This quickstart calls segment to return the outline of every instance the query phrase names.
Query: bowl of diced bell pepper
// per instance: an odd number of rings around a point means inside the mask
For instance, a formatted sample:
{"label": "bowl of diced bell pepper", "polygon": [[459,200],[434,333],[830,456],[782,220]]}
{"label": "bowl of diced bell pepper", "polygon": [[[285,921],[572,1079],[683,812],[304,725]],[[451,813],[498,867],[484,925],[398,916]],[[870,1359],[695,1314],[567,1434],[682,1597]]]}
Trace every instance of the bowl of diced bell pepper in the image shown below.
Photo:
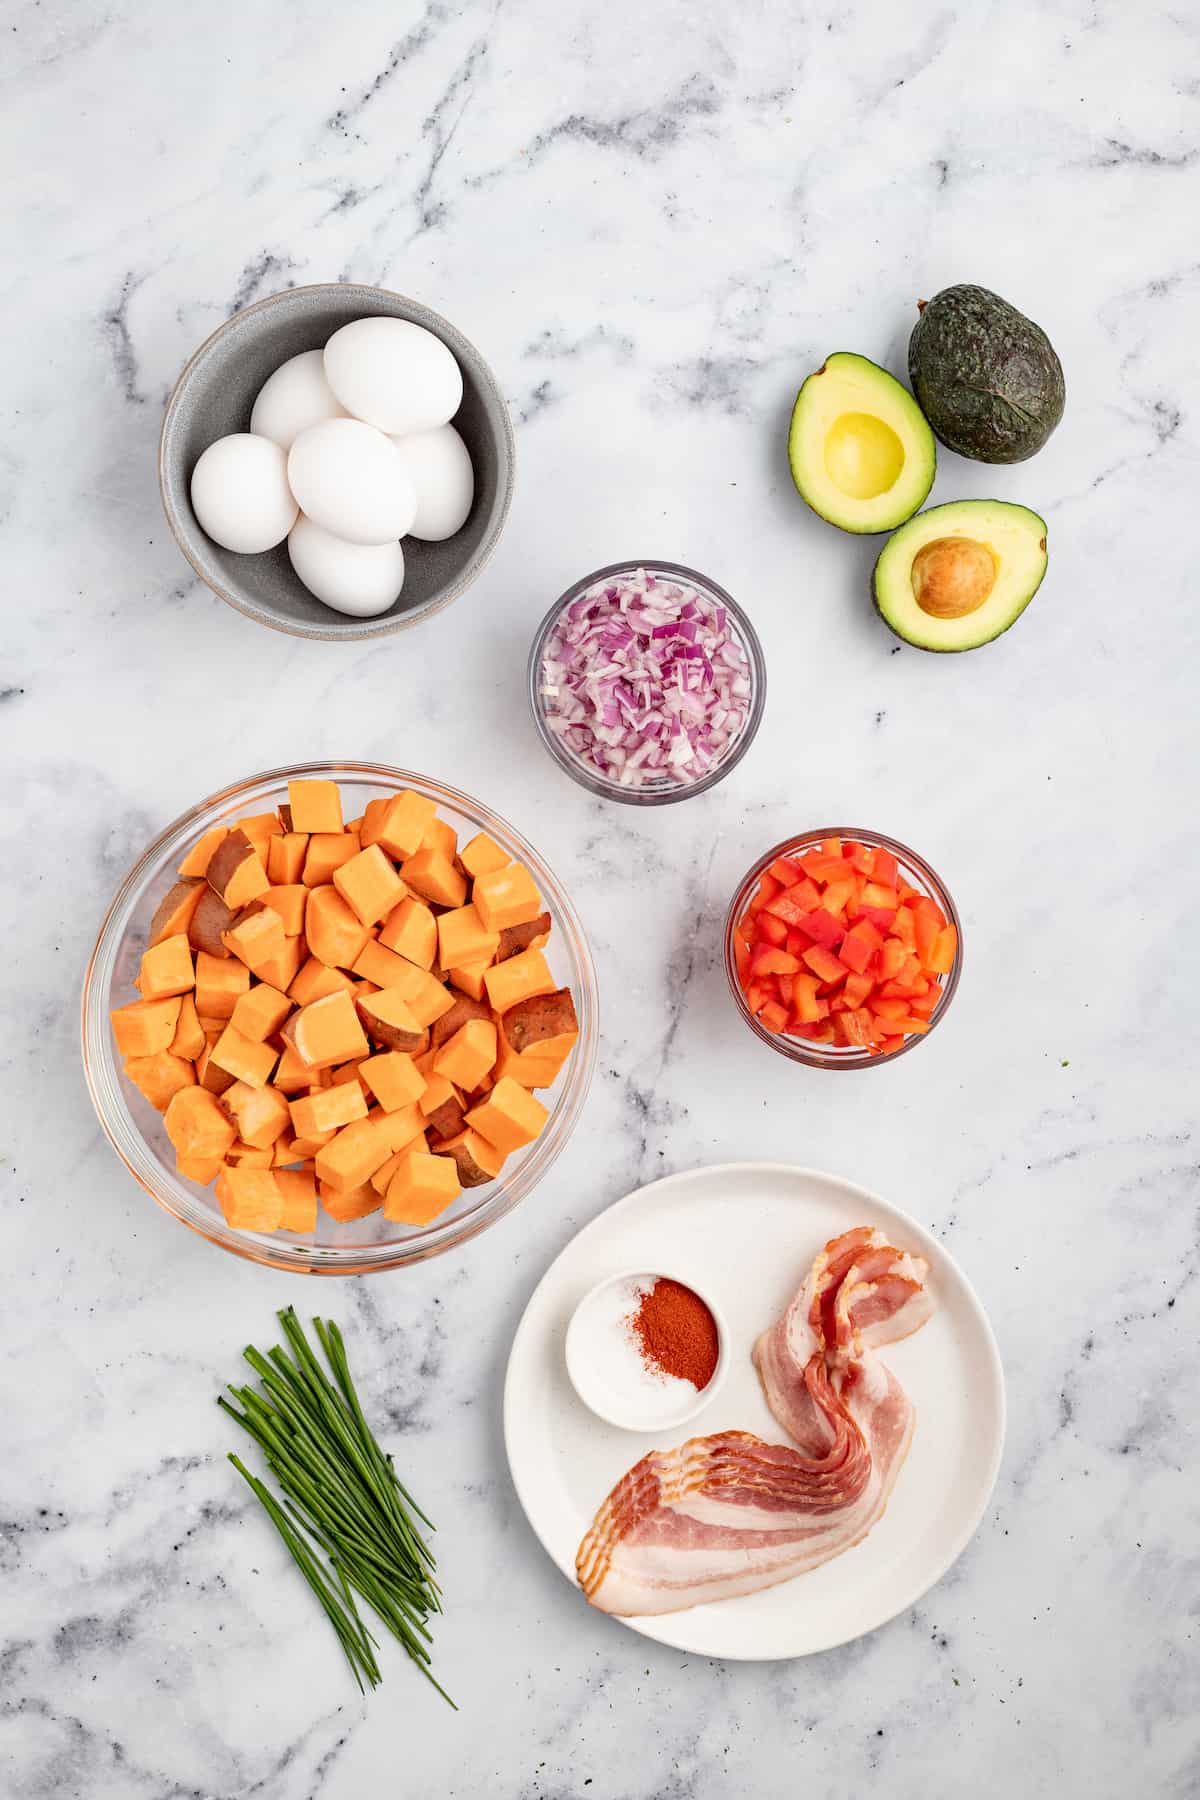
{"label": "bowl of diced bell pepper", "polygon": [[943,882],[924,859],[894,839],[862,829],[833,827],[809,832],[777,844],[755,863],[736,891],[726,921],[725,960],[730,989],[744,1021],[766,1043],[795,1062],[832,1069],[869,1067],[894,1060],[920,1044],[944,1016],[957,987],[962,967],[961,926],[954,903]]}

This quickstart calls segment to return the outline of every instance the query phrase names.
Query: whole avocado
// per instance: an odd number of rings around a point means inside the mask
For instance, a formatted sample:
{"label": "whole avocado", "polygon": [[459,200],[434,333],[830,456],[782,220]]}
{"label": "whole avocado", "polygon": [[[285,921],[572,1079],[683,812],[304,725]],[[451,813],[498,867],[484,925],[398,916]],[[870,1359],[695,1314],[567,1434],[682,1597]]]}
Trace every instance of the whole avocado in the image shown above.
{"label": "whole avocado", "polygon": [[920,316],[910,338],[908,360],[911,388],[936,435],[946,446],[964,456],[990,463],[1015,463],[1029,458],[1042,447],[1061,419],[1065,401],[1065,383],[1060,361],[1044,331],[990,289],[962,283],[941,291],[930,302],[920,302]]}

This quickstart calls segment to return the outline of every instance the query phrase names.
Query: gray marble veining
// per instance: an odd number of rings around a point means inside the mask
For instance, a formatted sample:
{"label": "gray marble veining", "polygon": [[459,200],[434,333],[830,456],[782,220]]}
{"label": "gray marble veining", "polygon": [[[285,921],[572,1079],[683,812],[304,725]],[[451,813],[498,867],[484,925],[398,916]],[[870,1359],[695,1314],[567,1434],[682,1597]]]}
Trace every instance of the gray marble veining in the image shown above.
{"label": "gray marble veining", "polygon": [[[0,1792],[27,1800],[352,1800],[377,1791],[449,1800],[700,1800],[730,1795],[1188,1795],[1198,1793],[1196,1351],[1200,1314],[1196,1124],[1195,600],[1200,32],[1188,6],[686,3],[644,7],[474,3],[131,7],[13,0],[5,15],[0,134],[8,206],[0,502],[6,592],[0,675],[0,900],[9,931],[0,1000],[0,1194],[6,1279],[0,1346]],[[100,1139],[77,1067],[77,987],[113,885],[148,837],[201,794],[252,769],[327,754],[372,756],[434,772],[492,801],[540,845],[579,901],[601,969],[604,1045],[585,1121],[551,1178],[514,1216],[460,1254],[396,1276],[312,1290],[222,1256],[152,1208]],[[585,1609],[530,1536],[507,1479],[498,1416],[504,1360],[521,1309],[546,1263],[581,1223],[642,1180],[703,1161],[759,1156],[800,1161],[857,1178],[928,1220],[966,1265],[996,1323],[1009,1375],[1010,1438],[995,1501],[967,1554],[919,1607],[861,1643],[798,1664],[719,1666],[655,1647]],[[280,639],[230,612],[190,578],[160,517],[153,461],[163,401],[188,351],[231,310],[286,284],[341,277],[396,286],[458,322],[496,368],[518,426],[518,499],[495,562],[468,597],[414,635],[356,647]],[[959,279],[991,285],[1047,328],[1067,367],[1067,417],[1036,461],[992,470],[943,455],[934,500],[988,494],[1029,502],[1050,521],[1050,576],[1019,628],[978,655],[935,659],[897,646],[873,618],[865,584],[876,547],[822,527],[793,494],[781,447],[797,383],[831,349],[857,349],[900,370],[917,298]],[[384,1689],[361,1703],[322,1624],[223,1460],[230,1438],[213,1396],[287,1299],[342,1318],[374,1413],[440,1526],[449,1591],[438,1662],[463,1711],[451,1716],[390,1652]],[[891,830],[931,858],[964,912],[967,968],[953,1013],[928,1047],[889,1069],[843,1080],[785,1067],[741,1028],[722,988],[719,927],[730,890],[765,841],[839,819]],[[592,802],[549,765],[522,708],[523,656],[548,600],[587,569],[634,552],[707,569],[753,612],[770,664],[763,731],[732,780],[693,804],[642,815]]]}

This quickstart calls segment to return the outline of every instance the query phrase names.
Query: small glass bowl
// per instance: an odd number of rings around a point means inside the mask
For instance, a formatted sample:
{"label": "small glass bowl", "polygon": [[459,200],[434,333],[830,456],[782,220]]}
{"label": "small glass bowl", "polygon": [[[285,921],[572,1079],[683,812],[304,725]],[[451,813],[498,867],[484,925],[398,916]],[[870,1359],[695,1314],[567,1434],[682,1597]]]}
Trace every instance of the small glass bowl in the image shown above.
{"label": "small glass bowl", "polygon": [[[542,621],[533,641],[528,666],[528,685],[531,710],[541,740],[557,764],[581,786],[601,798],[637,806],[667,805],[700,794],[724,779],[742,759],[757,733],[765,704],[766,672],[761,644],[747,616],[729,594],[709,578],[685,566],[657,560],[633,558],[600,568],[580,579],[555,602]],[[727,611],[734,632],[746,650],[750,669],[751,690],[749,710],[742,730],[716,766],[700,779],[681,783],[666,780],[640,788],[622,785],[576,756],[550,727],[545,708],[542,675],[545,644],[560,614],[594,584],[619,577],[631,577],[639,570],[669,580],[689,583]]]}
{"label": "small glass bowl", "polygon": [[[946,1014],[960,981],[963,957],[962,924],[950,893],[932,867],[914,851],[891,837],[857,827],[831,826],[812,830],[775,845],[754,864],[736,890],[727,915],[724,937],[724,960],[729,987],[742,1019],[761,1041],[792,1061],[816,1068],[840,1070],[874,1067],[895,1061],[926,1041]],[[887,850],[895,856],[903,879],[932,897],[958,935],[954,964],[942,983],[942,997],[929,1021],[929,1032],[912,1034],[895,1050],[873,1054],[862,1048],[819,1043],[770,1031],[749,1010],[739,981],[735,956],[735,931],[747,909],[761,875],[780,857],[805,854],[830,838],[840,838]]]}
{"label": "small glass bowl", "polygon": [[[350,1275],[389,1269],[420,1261],[466,1242],[511,1211],[550,1169],[578,1121],[593,1073],[598,1036],[596,975],[586,939],[575,909],[555,876],[523,836],[483,804],[440,782],[393,767],[346,761],[275,769],[231,785],[182,815],[149,846],[122,882],[101,928],[85,977],[82,1007],[82,1046],[85,1077],[101,1127],[126,1166],[162,1209],[224,1249],[261,1264],[305,1274]],[[289,778],[328,778],[338,781],[349,818],[361,812],[369,799],[410,788],[433,799],[442,815],[461,833],[484,831],[530,870],[554,925],[545,953],[558,982],[573,989],[580,1038],[555,1086],[541,1095],[551,1114],[539,1138],[507,1159],[501,1178],[481,1188],[464,1190],[448,1211],[421,1229],[390,1223],[378,1211],[352,1223],[337,1223],[322,1213],[312,1236],[254,1233],[228,1227],[212,1190],[179,1176],[160,1116],[126,1077],[110,1026],[109,1009],[137,997],[133,984],[153,910],[176,879],[176,866],[189,845],[214,824],[267,810],[286,800]]]}

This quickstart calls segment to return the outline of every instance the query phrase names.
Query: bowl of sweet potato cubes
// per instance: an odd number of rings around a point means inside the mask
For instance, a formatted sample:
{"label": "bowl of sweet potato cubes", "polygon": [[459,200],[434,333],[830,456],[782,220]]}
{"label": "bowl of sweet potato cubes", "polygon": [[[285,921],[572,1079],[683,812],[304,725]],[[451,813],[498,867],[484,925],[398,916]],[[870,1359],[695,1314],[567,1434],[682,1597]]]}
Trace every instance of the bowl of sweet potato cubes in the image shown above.
{"label": "bowl of sweet potato cubes", "polygon": [[305,1273],[358,1274],[423,1259],[465,1241],[511,1210],[549,1169],[577,1121],[596,1060],[596,977],[583,931],[568,896],[530,844],[482,803],[428,778],[389,767],[346,762],[273,770],[223,790],[177,820],[146,851],[121,885],[100,932],[86,975],[82,1020],[85,1073],[99,1120],[120,1157],[163,1208],[214,1242],[252,1260]]}

